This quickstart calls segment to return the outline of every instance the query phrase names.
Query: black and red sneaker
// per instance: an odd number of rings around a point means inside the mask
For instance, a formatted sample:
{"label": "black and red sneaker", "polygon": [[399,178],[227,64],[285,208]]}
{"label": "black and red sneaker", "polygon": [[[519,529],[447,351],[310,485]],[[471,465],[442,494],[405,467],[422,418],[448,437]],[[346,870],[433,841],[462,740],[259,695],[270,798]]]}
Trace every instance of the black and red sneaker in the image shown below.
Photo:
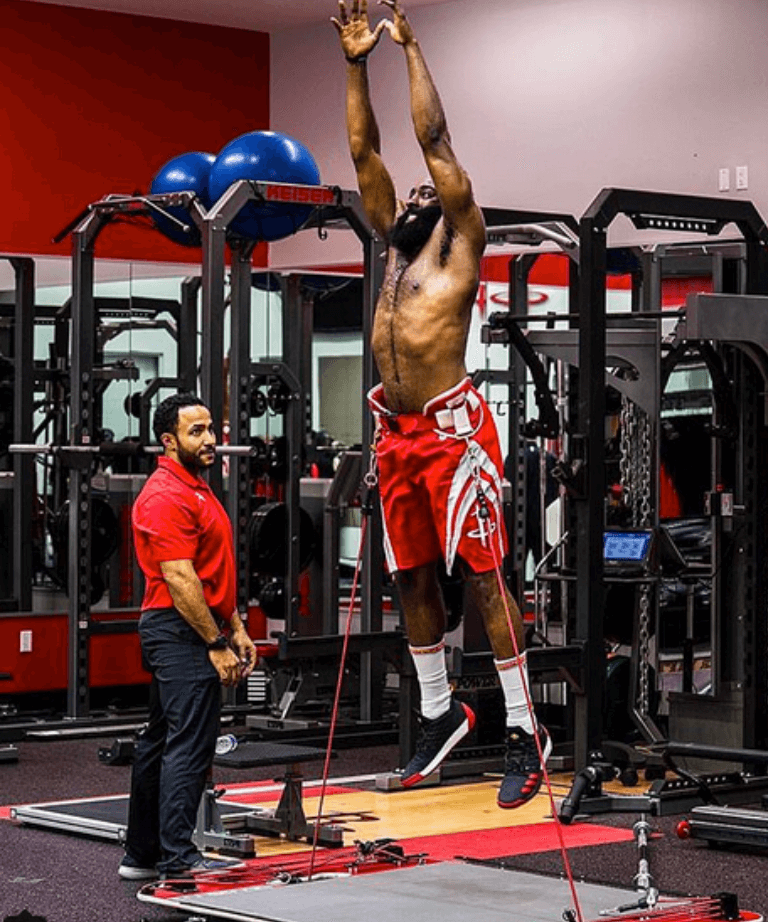
{"label": "black and red sneaker", "polygon": [[544,767],[552,749],[552,742],[547,729],[540,725],[537,730],[542,757],[540,757],[535,737],[518,727],[508,730],[504,775],[498,794],[497,803],[500,808],[516,808],[528,802],[540,789],[544,774]]}
{"label": "black and red sneaker", "polygon": [[421,718],[422,731],[417,744],[416,752],[402,772],[401,783],[403,787],[413,786],[435,771],[451,750],[471,729],[475,723],[475,714],[467,705],[453,699],[447,712],[434,719]]}

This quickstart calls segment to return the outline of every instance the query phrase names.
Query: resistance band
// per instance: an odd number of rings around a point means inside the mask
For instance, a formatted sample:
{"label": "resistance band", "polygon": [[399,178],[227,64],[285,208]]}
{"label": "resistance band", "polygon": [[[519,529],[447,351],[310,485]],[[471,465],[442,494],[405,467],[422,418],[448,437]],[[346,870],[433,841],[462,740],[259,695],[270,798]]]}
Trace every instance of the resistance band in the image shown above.
{"label": "resistance band", "polygon": [[334,736],[338,714],[343,681],[344,671],[359,576],[361,571],[363,551],[366,537],[369,516],[365,510],[362,517],[360,539],[358,553],[348,607],[338,674],[332,710],[321,784],[319,802],[316,820],[314,826],[312,848],[307,880],[311,880],[314,868],[320,825],[322,820],[324,803]]}
{"label": "resistance band", "polygon": [[[518,663],[517,668],[523,670],[520,661],[520,651],[515,632],[506,592],[506,588],[495,543],[491,539],[491,525],[495,525],[497,531],[502,526],[500,521],[492,522],[492,510],[485,494],[483,484],[478,471],[472,467],[476,483],[478,510],[478,518],[488,523],[488,539],[493,557],[495,574],[504,609],[511,640]],[[560,820],[556,809],[550,780],[538,732],[534,732],[534,737],[557,834],[562,858],[575,912],[576,922],[583,922],[583,916],[577,893]],[[526,704],[533,726],[537,728],[535,713],[527,682],[522,681]]]}

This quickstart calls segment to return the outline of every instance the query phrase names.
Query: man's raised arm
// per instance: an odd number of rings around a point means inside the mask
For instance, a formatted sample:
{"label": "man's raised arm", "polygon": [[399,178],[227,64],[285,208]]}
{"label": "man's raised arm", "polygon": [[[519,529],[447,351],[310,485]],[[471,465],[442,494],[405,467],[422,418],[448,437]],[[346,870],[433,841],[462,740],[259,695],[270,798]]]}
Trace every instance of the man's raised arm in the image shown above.
{"label": "man's raised arm", "polygon": [[415,36],[398,0],[380,0],[394,12],[394,21],[385,24],[395,42],[403,47],[406,57],[409,80],[412,118],[417,139],[421,147],[447,222],[466,235],[482,249],[485,243],[485,231],[481,212],[474,201],[470,179],[459,163],[453,151],[445,115],[440,98]]}
{"label": "man's raised arm", "polygon": [[344,0],[339,0],[340,18],[331,18],[340,36],[341,46],[347,60],[347,126],[350,149],[357,176],[363,207],[373,227],[380,236],[387,237],[396,217],[396,201],[394,184],[381,159],[379,130],[371,104],[367,68],[367,57],[376,45],[385,26],[385,21],[380,22],[372,32],[369,26],[367,11],[367,0],[352,0],[348,14]]}

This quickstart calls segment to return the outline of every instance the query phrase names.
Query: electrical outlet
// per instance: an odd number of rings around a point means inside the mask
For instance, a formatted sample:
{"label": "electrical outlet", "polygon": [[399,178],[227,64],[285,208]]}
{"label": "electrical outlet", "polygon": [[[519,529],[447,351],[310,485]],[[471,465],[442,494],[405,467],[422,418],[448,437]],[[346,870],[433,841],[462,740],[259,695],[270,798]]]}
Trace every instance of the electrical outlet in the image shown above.
{"label": "electrical outlet", "polygon": [[730,172],[729,168],[720,168],[718,176],[718,187],[720,192],[729,191],[730,189]]}
{"label": "electrical outlet", "polygon": [[736,169],[736,186],[737,190],[744,190],[748,189],[748,166],[738,166]]}
{"label": "electrical outlet", "polygon": [[32,651],[32,630],[22,630],[19,635],[20,641],[20,653],[28,653]]}

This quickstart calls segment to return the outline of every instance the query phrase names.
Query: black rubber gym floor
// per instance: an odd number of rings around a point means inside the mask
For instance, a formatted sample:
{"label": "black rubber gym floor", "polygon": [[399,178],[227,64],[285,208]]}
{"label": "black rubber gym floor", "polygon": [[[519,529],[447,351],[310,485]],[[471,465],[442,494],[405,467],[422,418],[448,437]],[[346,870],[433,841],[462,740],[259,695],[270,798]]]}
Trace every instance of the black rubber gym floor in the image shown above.
{"label": "black rubber gym floor", "polygon": [[[123,852],[118,844],[53,831],[17,826],[4,819],[0,824],[0,920],[26,910],[51,922],[138,922],[157,919],[176,922],[187,916],[135,900],[138,885],[119,880],[116,868]],[[768,851],[761,854],[731,849],[712,848],[701,842],[679,840],[674,831],[682,815],[648,819],[654,834],[649,851],[651,873],[662,893],[701,896],[725,890],[735,892],[743,909],[768,915]],[[94,740],[19,743],[19,762],[0,764],[0,806],[122,794],[128,791],[130,767],[99,763],[96,750],[105,743]],[[631,889],[638,867],[637,847],[631,842],[571,849],[568,853],[575,879]],[[396,763],[396,746],[339,750],[331,768],[334,776],[386,771]],[[498,859],[497,865],[509,869],[562,876],[562,858],[557,851]],[[274,779],[275,767],[253,768],[246,773],[217,766],[213,775],[217,784]],[[595,823],[631,828],[638,816],[629,814],[604,814],[593,818]],[[482,906],[477,906],[474,918],[482,922]],[[553,907],[553,922],[559,922],[561,912]]]}

